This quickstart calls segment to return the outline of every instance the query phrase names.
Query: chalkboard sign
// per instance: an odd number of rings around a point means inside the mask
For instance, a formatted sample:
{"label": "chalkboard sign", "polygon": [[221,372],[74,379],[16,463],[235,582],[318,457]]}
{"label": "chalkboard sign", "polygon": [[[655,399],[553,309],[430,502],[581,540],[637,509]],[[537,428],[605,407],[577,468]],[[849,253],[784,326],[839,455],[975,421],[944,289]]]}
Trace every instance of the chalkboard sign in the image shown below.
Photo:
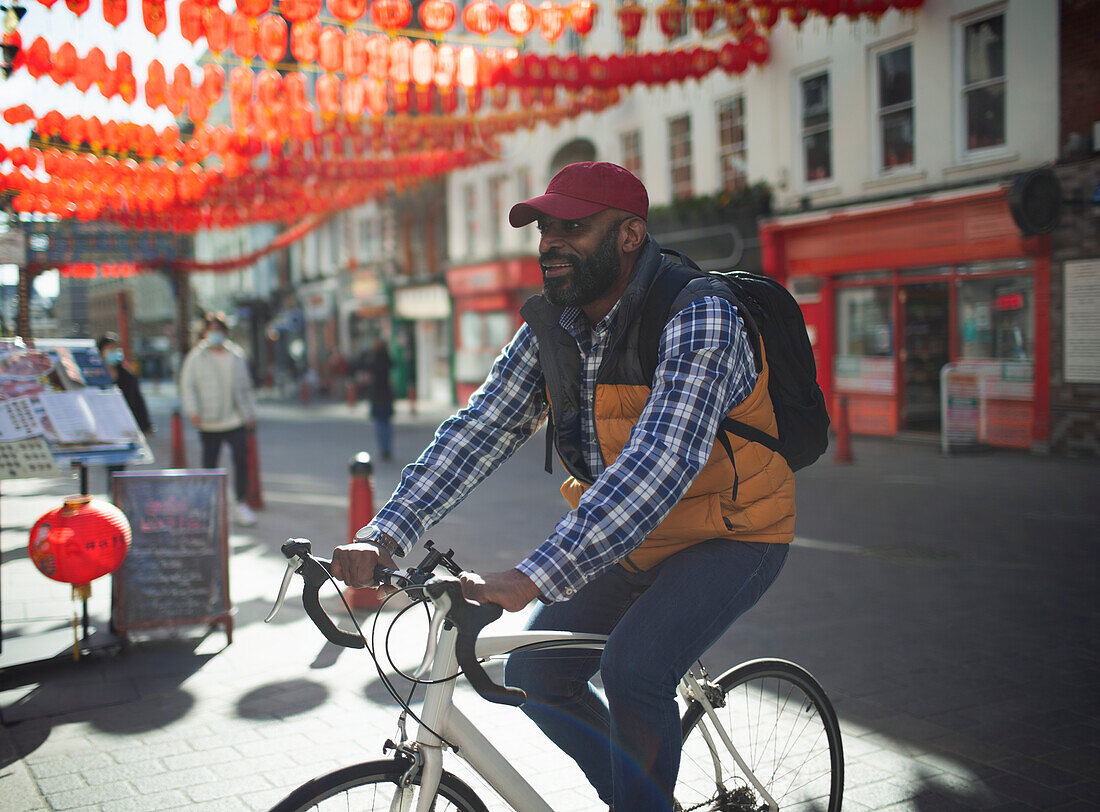
{"label": "chalkboard sign", "polygon": [[232,625],[228,578],[227,498],[226,471],[172,469],[153,472],[119,472],[113,477],[114,501],[130,521],[132,533],[131,548],[121,568],[113,574],[112,617],[114,631],[124,637],[131,630],[192,625],[224,625],[228,640],[232,643]]}

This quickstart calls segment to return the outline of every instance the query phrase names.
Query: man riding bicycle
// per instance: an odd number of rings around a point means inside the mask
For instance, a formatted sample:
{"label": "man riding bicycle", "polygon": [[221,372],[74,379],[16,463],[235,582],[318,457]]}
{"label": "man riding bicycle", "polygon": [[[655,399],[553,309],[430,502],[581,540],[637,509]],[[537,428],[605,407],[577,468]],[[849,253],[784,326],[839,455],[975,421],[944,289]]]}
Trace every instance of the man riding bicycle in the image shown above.
{"label": "man riding bicycle", "polygon": [[[602,656],[571,652],[512,655],[506,666],[505,681],[528,692],[524,710],[553,741],[577,762],[603,801],[620,812],[669,810],[680,758],[680,724],[675,688],[682,675],[772,584],[785,562],[795,518],[793,474],[780,454],[736,436],[716,444],[720,422],[728,416],[776,435],[775,419],[767,391],[767,363],[758,373],[746,327],[720,285],[677,302],[660,337],[656,371],[650,379],[638,361],[639,312],[656,274],[669,260],[647,232],[648,194],[639,179],[615,164],[586,162],[566,166],[550,181],[545,194],[513,206],[508,219],[515,228],[537,221],[544,292],[523,305],[521,326],[467,406],[443,423],[418,460],[406,467],[394,495],[352,542],[333,551],[332,574],[352,586],[372,585],[374,567],[406,552],[547,420],[558,457],[571,475],[561,489],[570,507],[544,542],[508,572],[463,575],[466,597],[517,612],[539,598],[528,627],[610,635]],[[606,704],[589,681],[600,670]]]}

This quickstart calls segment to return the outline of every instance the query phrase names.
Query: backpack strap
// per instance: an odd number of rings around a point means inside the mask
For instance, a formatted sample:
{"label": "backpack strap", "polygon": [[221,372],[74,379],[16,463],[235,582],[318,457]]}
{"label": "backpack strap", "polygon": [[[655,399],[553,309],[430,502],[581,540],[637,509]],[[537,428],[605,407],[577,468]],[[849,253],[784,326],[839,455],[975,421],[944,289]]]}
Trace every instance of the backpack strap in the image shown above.
{"label": "backpack strap", "polygon": [[724,438],[726,431],[751,442],[755,442],[777,453],[782,453],[782,447],[779,440],[760,429],[742,422],[725,417],[720,424],[722,431],[720,437]]}
{"label": "backpack strap", "polygon": [[677,265],[663,263],[647,293],[641,309],[639,322],[638,349],[641,368],[650,378],[657,367],[660,336],[669,320],[671,307],[678,295],[690,281],[704,275],[695,263],[681,254],[670,249],[662,249],[662,254],[671,254],[681,259],[681,263]]}

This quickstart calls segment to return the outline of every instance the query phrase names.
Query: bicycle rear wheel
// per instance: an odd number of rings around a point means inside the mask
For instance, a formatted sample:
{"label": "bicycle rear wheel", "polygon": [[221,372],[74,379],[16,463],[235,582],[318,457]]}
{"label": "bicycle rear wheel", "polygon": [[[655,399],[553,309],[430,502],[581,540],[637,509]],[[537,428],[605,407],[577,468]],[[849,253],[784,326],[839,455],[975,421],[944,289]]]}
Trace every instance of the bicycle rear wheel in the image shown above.
{"label": "bicycle rear wheel", "polygon": [[[414,778],[412,785],[403,789],[398,785],[410,762],[401,758],[363,763],[345,767],[311,780],[299,787],[272,808],[270,812],[384,812],[414,812],[419,791],[419,777]],[[488,812],[487,808],[468,785],[451,773],[443,772],[432,812]]]}
{"label": "bicycle rear wheel", "polygon": [[[719,677],[708,696],[719,722],[752,773],[785,812],[840,812],[843,787],[843,756],[840,729],[834,709],[818,682],[800,666],[784,660],[756,660],[737,666]],[[682,718],[683,748],[675,795],[677,811],[716,810],[723,812],[756,812],[767,809],[766,801],[743,774],[699,703],[693,701]]]}

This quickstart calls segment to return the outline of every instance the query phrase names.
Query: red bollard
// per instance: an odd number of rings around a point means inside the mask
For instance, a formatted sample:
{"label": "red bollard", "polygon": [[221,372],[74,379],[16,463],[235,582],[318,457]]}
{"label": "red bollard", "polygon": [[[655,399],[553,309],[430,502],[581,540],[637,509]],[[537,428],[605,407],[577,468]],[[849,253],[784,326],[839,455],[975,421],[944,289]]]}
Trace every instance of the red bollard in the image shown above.
{"label": "red bollard", "polygon": [[256,432],[254,428],[247,430],[247,458],[248,480],[246,499],[248,506],[257,509],[263,509],[265,505],[263,500],[258,455],[258,445],[256,439]]}
{"label": "red bollard", "polygon": [[307,381],[302,381],[300,385],[300,401],[302,406],[308,407],[310,404],[310,387]]}
{"label": "red bollard", "polygon": [[350,408],[354,409],[357,404],[357,390],[355,382],[349,379],[346,384],[346,398],[347,404]]}
{"label": "red bollard", "polygon": [[851,449],[851,438],[849,422],[847,398],[842,396],[838,401],[836,417],[837,445],[833,463],[850,463],[854,461]]}
{"label": "red bollard", "polygon": [[408,387],[408,398],[410,406],[410,412],[412,416],[416,416],[417,412],[417,392],[415,384],[410,383]]}
{"label": "red bollard", "polygon": [[183,420],[180,411],[177,410],[173,412],[171,419],[171,464],[173,468],[187,468],[184,440]]}
{"label": "red bollard", "polygon": [[[372,475],[373,468],[369,452],[359,452],[351,459],[350,468],[348,526],[347,539],[352,540],[358,530],[368,523],[374,514]],[[376,589],[368,587],[360,588],[347,587],[344,591],[344,597],[350,607],[357,609],[374,609],[381,605],[381,600]]]}

